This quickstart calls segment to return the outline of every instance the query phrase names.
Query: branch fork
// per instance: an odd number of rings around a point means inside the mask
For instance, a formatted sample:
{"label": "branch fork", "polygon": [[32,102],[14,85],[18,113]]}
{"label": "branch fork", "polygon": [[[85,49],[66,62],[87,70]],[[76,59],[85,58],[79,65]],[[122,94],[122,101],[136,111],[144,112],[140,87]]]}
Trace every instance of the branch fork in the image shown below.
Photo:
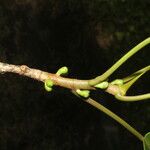
{"label": "branch fork", "polygon": [[36,69],[31,68],[25,65],[14,65],[0,62],[0,73],[5,73],[7,72],[14,73],[34,79],[43,82],[46,90],[50,92],[51,91],[53,86],[59,86],[70,89],[74,94],[82,98],[84,98],[85,102],[86,102],[95,107],[99,110],[103,112],[115,120],[122,125],[133,134],[140,140],[143,141],[144,137],[137,131],[126,122],[118,116],[102,105],[94,100],[90,98],[90,92],[91,90],[102,89],[106,92],[115,96],[116,99],[123,101],[131,102],[132,101],[137,101],[141,100],[150,99],[150,93],[145,94],[141,95],[131,96],[126,96],[126,93],[131,86],[143,75],[147,72],[150,71],[150,65],[146,67],[141,69],[129,76],[122,79],[117,79],[111,82],[108,82],[107,80],[111,74],[115,72],[121,65],[137,52],[150,43],[150,36],[132,49],[119,60],[110,68],[105,72],[101,75],[93,79],[85,80],[75,79],[63,77],[62,76],[68,73],[68,69],[67,67],[63,67],[58,70],[55,74]]}

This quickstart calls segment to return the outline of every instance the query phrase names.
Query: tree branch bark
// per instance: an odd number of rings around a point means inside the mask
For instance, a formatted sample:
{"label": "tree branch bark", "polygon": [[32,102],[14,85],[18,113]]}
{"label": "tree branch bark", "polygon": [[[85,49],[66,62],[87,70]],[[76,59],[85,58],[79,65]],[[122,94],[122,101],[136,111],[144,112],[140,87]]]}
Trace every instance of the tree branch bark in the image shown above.
{"label": "tree branch bark", "polygon": [[5,73],[7,72],[19,74],[19,75],[28,77],[39,81],[43,82],[48,79],[51,79],[53,81],[54,85],[59,86],[70,89],[74,90],[77,89],[85,89],[92,90],[96,89],[88,84],[88,80],[81,80],[69,78],[65,78],[52,73],[50,73],[40,70],[28,67],[29,66],[23,65],[14,65],[0,62],[0,73]]}
{"label": "tree branch bark", "polygon": [[[33,79],[36,80],[43,82],[48,79],[51,79],[54,85],[70,89],[74,91],[78,89],[89,90],[95,90],[97,89],[93,86],[89,85],[89,81],[91,80],[84,80],[69,78],[62,77],[56,74],[47,72],[37,69],[31,68],[25,65],[16,65],[4,63],[0,62],[0,73],[5,73],[9,72],[10,73],[14,73],[19,75],[28,77]],[[116,93],[121,93],[121,89],[116,85],[109,84],[107,88],[106,87],[105,92],[110,93],[108,94],[116,95]]]}

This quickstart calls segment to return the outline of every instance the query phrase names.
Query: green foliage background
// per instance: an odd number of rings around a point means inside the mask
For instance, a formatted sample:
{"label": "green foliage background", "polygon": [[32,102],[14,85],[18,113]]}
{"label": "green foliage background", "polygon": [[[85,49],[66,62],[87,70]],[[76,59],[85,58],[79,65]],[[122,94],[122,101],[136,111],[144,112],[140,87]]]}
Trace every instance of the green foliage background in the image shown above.
{"label": "green foliage background", "polygon": [[[0,61],[16,64],[25,64],[29,66],[51,72],[56,72],[59,67],[64,66],[68,66],[70,70],[69,77],[88,79],[96,76],[97,74],[102,73],[107,69],[125,53],[134,46],[146,38],[150,36],[150,15],[149,11],[150,5],[150,0],[111,0],[113,1],[105,0],[63,0],[65,1],[57,0],[0,0]],[[21,76],[9,74],[0,75],[0,136],[0,150],[14,149],[29,150],[74,150],[78,149],[95,150],[100,149],[115,150],[126,149],[131,150],[135,149],[138,150],[142,149],[142,144],[132,135],[114,121],[98,111],[79,100],[66,90],[62,89],[58,89],[49,94],[44,91],[44,85]],[[92,96],[118,114],[144,134],[150,130],[149,125],[150,115],[150,106],[148,101],[131,103],[116,102],[113,97],[102,92],[98,93],[93,92]],[[149,64],[150,64],[150,54],[149,47],[147,47],[135,56],[113,75],[111,79],[123,77]],[[150,82],[148,75],[145,75],[128,94],[147,93]]]}

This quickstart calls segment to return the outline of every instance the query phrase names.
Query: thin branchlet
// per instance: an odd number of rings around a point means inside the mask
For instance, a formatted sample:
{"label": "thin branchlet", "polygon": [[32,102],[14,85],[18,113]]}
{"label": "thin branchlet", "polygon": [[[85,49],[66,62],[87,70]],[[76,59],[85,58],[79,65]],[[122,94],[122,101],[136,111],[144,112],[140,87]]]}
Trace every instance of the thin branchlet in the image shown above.
{"label": "thin branchlet", "polygon": [[[124,101],[137,101],[146,99],[150,99],[150,93],[134,96],[126,96],[125,94],[129,87],[138,79],[145,73],[150,70],[150,66],[148,66],[123,79],[121,80],[116,80],[118,81],[122,81],[121,83],[116,81],[110,83],[106,82],[106,79],[115,71],[126,61],[133,55],[145,46],[150,43],[150,38],[148,38],[142,42],[132,49],[126,54],[109,69],[103,74],[102,75],[90,80],[84,80],[69,78],[61,77],[60,75],[68,72],[68,69],[65,67],[59,69],[56,74],[47,72],[40,70],[31,68],[25,65],[14,65],[0,62],[0,73],[8,73],[6,72],[14,73],[34,79],[48,84],[46,84],[45,85],[48,91],[52,91],[52,85],[59,86],[70,89],[74,94],[78,96],[82,96],[87,99],[85,100],[86,102],[100,110],[115,120],[122,125],[138,138],[139,140],[143,141],[143,136],[126,122],[118,116],[108,109],[99,103],[89,97],[90,91],[91,90],[96,90],[96,88],[100,88],[105,90],[105,92],[107,92],[115,96],[116,99]],[[50,82],[48,83],[47,82],[50,78]],[[126,88],[126,91],[125,90],[124,88]]]}
{"label": "thin branchlet", "polygon": [[92,90],[96,89],[88,84],[88,80],[81,80],[69,78],[62,77],[55,74],[43,71],[38,69],[34,69],[29,67],[25,65],[14,65],[0,62],[0,73],[4,73],[9,72],[14,73],[31,78],[32,78],[39,81],[44,82],[46,81],[44,80],[51,79],[53,81],[54,85],[59,86],[70,89],[74,90],[75,89],[83,89]]}

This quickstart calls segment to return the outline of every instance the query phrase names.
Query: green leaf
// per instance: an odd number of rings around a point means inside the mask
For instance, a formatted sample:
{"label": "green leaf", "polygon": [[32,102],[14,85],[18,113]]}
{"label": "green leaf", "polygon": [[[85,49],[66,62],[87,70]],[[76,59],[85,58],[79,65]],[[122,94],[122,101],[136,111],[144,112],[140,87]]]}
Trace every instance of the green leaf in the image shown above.
{"label": "green leaf", "polygon": [[143,143],[144,150],[150,150],[150,132],[149,132],[144,136]]}
{"label": "green leaf", "polygon": [[120,86],[120,87],[124,93],[125,95],[126,93],[133,84],[139,79],[141,78],[139,77],[142,77],[146,72],[150,71],[150,65],[138,71],[127,77],[123,79],[124,84]]}

